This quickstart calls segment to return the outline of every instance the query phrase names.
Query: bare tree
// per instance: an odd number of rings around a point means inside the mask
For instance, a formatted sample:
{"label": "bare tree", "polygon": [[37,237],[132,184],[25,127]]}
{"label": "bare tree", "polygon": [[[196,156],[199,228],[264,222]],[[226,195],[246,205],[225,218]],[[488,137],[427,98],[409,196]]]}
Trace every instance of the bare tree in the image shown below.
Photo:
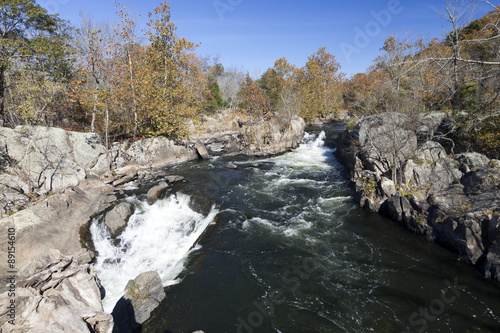
{"label": "bare tree", "polygon": [[224,100],[228,103],[230,109],[232,109],[236,106],[237,100],[237,96],[245,79],[245,75],[242,71],[235,68],[231,67],[222,74],[217,77],[217,84],[219,85],[220,91]]}

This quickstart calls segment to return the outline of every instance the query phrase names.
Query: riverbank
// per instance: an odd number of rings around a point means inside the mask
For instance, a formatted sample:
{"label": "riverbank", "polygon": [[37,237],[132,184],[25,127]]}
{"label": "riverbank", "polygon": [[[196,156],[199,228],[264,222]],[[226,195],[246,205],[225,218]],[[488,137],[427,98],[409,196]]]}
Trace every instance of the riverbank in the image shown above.
{"label": "riverbank", "polygon": [[414,120],[403,114],[384,113],[362,118],[355,128],[345,130],[338,139],[336,155],[345,166],[349,177],[355,187],[356,193],[355,200],[363,207],[387,217],[400,223],[410,230],[438,243],[460,255],[461,259],[476,266],[486,277],[500,282],[500,161],[490,159],[478,153],[467,153],[455,154],[453,142],[446,134],[451,132],[454,122],[444,113],[433,113],[420,115]]}

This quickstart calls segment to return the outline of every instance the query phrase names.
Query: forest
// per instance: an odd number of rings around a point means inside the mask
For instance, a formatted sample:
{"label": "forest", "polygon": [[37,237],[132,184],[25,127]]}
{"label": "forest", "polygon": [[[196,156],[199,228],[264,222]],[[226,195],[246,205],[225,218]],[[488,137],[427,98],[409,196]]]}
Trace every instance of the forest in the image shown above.
{"label": "forest", "polygon": [[407,35],[389,37],[381,47],[382,52],[367,71],[348,78],[341,70],[341,66],[326,48],[319,48],[302,67],[291,64],[285,57],[281,58],[259,78],[255,80],[242,70],[224,67],[217,58],[197,55],[196,44],[177,35],[167,1],[149,12],[146,31],[139,30],[137,17],[133,16],[131,7],[116,1],[116,24],[95,21],[91,16],[82,14],[80,25],[75,27],[44,9],[33,0],[0,0],[0,125],[11,127],[22,125],[54,126],[72,130],[99,133],[106,140],[134,139],[161,135],[174,138],[187,136],[188,123],[201,121],[204,116],[227,110],[258,122],[273,121],[286,126],[294,115],[298,115],[309,121],[345,110],[350,114],[349,126],[354,126],[360,117],[381,112],[403,112],[411,115],[434,111],[445,111],[456,121],[451,128],[453,144],[465,150],[479,151],[493,158],[500,158],[500,9],[485,1],[492,11],[479,19],[471,21],[468,14],[476,1],[458,3],[449,1],[443,17],[452,27],[445,38],[417,39]]}

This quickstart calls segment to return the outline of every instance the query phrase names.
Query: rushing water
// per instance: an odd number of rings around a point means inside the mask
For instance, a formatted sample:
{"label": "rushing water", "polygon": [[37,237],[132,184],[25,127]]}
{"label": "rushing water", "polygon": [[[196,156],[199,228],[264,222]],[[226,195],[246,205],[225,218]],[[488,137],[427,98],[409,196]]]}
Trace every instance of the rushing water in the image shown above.
{"label": "rushing water", "polygon": [[[151,207],[142,201],[146,188],[131,192],[122,199],[135,203],[137,208],[127,228],[117,240],[111,240],[99,219],[92,226],[94,242],[99,253],[97,271],[108,294],[104,300],[109,311],[120,295],[127,281],[144,271],[154,270],[159,272],[167,289],[167,297],[143,326],[143,332],[190,332],[200,329],[206,333],[245,332],[500,332],[500,288],[487,281],[472,267],[459,261],[457,256],[438,246],[410,233],[395,223],[358,208],[351,198],[353,194],[331,149],[324,145],[325,134],[314,130],[306,135],[300,147],[289,153],[266,159],[243,159],[230,161],[240,167],[236,170],[226,168],[229,159],[220,158],[187,164],[168,171],[185,176],[190,181],[176,186],[161,200]],[[193,194],[212,198],[218,204],[203,215],[192,210],[188,203]],[[216,225],[207,229],[205,234],[197,241],[217,213]]]}

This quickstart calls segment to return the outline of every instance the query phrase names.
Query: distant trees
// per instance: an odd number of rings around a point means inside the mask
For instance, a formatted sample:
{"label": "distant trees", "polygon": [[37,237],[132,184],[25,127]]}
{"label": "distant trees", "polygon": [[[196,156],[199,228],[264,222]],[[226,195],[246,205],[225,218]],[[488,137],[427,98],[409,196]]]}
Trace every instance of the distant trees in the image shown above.
{"label": "distant trees", "polygon": [[290,64],[286,58],[281,58],[276,61],[274,67],[267,70],[263,75],[259,81],[261,86],[266,93],[270,101],[273,112],[281,116],[285,115],[289,118],[294,114],[299,115],[308,121],[318,117],[337,113],[343,105],[343,92],[344,74],[340,72],[340,64],[336,61],[334,56],[326,51],[326,48],[322,47],[314,54],[309,57],[308,61],[304,67],[298,68]]}

